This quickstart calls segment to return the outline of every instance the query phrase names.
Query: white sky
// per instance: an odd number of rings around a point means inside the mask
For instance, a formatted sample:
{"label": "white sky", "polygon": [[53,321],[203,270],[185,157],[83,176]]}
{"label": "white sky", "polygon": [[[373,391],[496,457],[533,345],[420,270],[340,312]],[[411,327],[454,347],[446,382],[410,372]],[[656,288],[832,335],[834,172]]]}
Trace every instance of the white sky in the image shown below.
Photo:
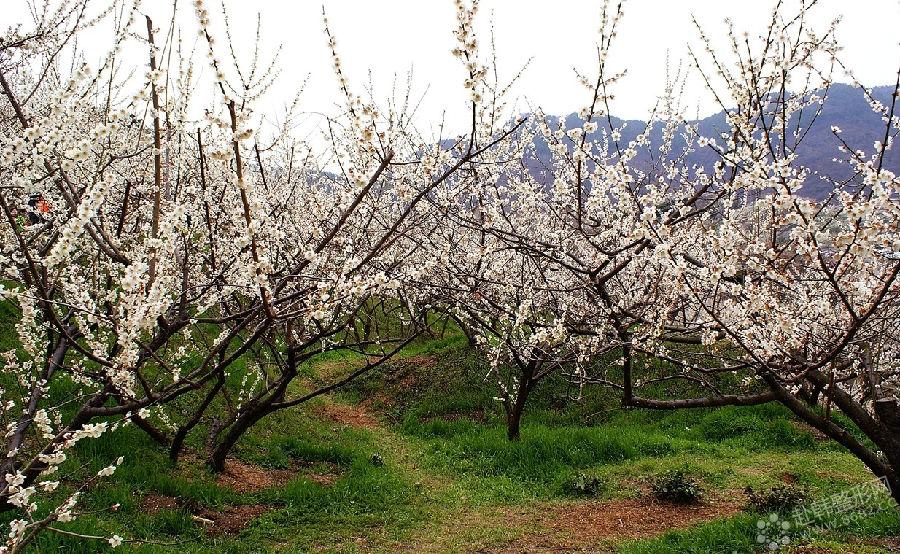
{"label": "white sky", "polygon": [[[388,96],[394,75],[414,69],[416,91],[428,90],[418,121],[436,121],[445,111],[450,122],[464,114],[466,94],[461,85],[464,72],[452,54],[455,18],[452,0],[226,0],[239,52],[250,56],[257,12],[261,15],[265,37],[264,50],[283,44],[281,81],[267,97],[267,105],[278,108],[291,99],[291,90],[310,75],[301,106],[308,112],[333,112],[338,92],[323,31],[321,10],[324,3],[351,86],[360,94],[372,70],[377,96]],[[574,80],[573,66],[593,75],[596,63],[595,49],[601,0],[482,0],[479,21],[484,32],[494,19],[501,78],[512,76],[531,56],[534,60],[517,87],[521,111],[540,105],[547,113],[566,114],[577,110],[588,101],[586,90]],[[644,118],[664,85],[666,53],[676,62],[686,59],[686,43],[697,44],[697,35],[689,19],[694,12],[714,39],[724,38],[722,19],[730,16],[741,30],[763,33],[774,0],[628,0],[625,5],[625,18],[611,55],[613,68],[629,68],[628,77],[616,88],[615,115],[628,118]],[[896,0],[820,0],[812,21],[821,27],[837,15],[843,18],[839,36],[844,48],[843,58],[864,84],[871,85],[894,83],[900,62],[900,2]],[[164,29],[172,13],[170,0],[144,0],[142,7]],[[194,39],[197,25],[189,0],[179,0],[182,13],[179,20],[189,41]],[[12,23],[24,17],[26,0],[0,0],[6,10],[5,22]],[[696,86],[685,99],[704,115],[716,110]],[[102,50],[104,37],[98,33],[81,44],[87,51]],[[218,0],[207,0],[214,24],[221,23]],[[220,37],[218,57],[229,55]],[[489,34],[481,33],[482,51],[486,51]],[[788,6],[797,6],[799,0],[787,0]]]}

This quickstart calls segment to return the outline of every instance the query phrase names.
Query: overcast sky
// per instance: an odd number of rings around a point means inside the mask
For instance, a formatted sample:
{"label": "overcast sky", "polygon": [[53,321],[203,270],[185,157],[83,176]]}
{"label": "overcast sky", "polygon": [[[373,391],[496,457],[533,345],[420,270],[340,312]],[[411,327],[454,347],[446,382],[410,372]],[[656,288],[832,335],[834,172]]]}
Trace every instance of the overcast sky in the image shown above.
{"label": "overcast sky", "polygon": [[[232,18],[238,51],[249,59],[257,12],[262,16],[266,50],[283,44],[281,81],[266,100],[276,107],[289,99],[289,91],[309,75],[310,79],[303,97],[303,108],[310,112],[332,112],[338,90],[331,68],[321,17],[324,3],[350,81],[360,93],[372,70],[377,95],[388,95],[393,77],[413,69],[417,92],[428,91],[419,120],[435,120],[445,111],[451,120],[463,113],[466,95],[461,85],[463,70],[452,56],[454,17],[453,0],[224,0]],[[485,32],[493,19],[502,78],[511,76],[531,57],[535,58],[517,88],[521,109],[539,105],[548,113],[567,114],[585,105],[587,92],[574,80],[573,66],[592,74],[596,65],[594,45],[599,24],[600,0],[482,0],[479,18]],[[715,39],[723,36],[722,19],[729,17],[752,34],[763,32],[774,0],[731,1],[717,0],[627,0],[624,23],[611,55],[614,68],[628,67],[628,77],[617,87],[613,111],[620,116],[639,119],[647,115],[664,83],[666,56],[675,61],[686,60],[686,44],[698,42],[689,17],[694,13]],[[821,0],[814,13],[813,24],[822,25],[841,15],[840,39],[845,49],[842,57],[865,85],[893,84],[900,64],[900,3],[896,0]],[[144,0],[142,8],[163,28],[172,14],[169,0]],[[189,0],[180,0],[182,13],[179,20],[191,42],[195,38],[196,24]],[[696,87],[687,99],[705,115],[714,109]],[[12,9],[11,21],[24,17],[26,0],[0,0]],[[89,51],[103,49],[103,38],[97,32],[82,45]],[[221,22],[218,0],[207,0],[214,23]],[[796,6],[800,0],[787,0],[788,5]],[[485,48],[488,33],[481,34]]]}

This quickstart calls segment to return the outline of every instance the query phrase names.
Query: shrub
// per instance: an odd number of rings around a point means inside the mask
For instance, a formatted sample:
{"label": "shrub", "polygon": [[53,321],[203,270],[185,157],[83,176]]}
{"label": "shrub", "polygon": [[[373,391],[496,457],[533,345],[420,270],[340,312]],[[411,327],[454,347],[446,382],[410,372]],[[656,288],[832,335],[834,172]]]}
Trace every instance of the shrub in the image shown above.
{"label": "shrub", "polygon": [[595,496],[603,490],[603,482],[596,476],[587,475],[581,471],[567,481],[565,488],[567,493],[576,496]]}
{"label": "shrub", "polygon": [[805,489],[791,485],[780,485],[768,489],[758,490],[754,490],[751,486],[744,489],[748,499],[748,504],[750,508],[756,511],[766,513],[770,512],[781,513],[787,513],[793,510],[802,504],[808,497],[808,493]]}
{"label": "shrub", "polygon": [[698,482],[680,470],[672,470],[664,473],[656,477],[651,485],[651,489],[654,496],[659,499],[664,501],[681,504],[689,504],[698,502],[703,497],[703,490]]}

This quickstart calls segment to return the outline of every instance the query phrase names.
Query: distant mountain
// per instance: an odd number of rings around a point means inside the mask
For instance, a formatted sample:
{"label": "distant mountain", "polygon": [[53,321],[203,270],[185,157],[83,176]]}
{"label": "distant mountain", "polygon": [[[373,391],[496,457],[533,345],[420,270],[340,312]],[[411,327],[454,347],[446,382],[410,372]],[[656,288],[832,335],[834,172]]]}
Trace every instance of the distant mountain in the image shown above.
{"label": "distant mountain", "polygon": [[[834,84],[830,89],[821,113],[812,124],[797,150],[799,163],[819,174],[841,181],[851,178],[852,169],[847,165],[835,163],[833,159],[846,157],[837,150],[840,144],[831,131],[832,125],[842,129],[841,138],[854,149],[872,153],[874,142],[884,140],[885,125],[878,114],[871,109],[861,89],[845,84]],[[529,168],[535,176],[548,182],[552,180],[545,168],[550,156],[549,147],[541,136],[535,140],[536,158],[528,161]],[[700,135],[714,139],[727,130],[725,111],[691,123],[698,124]],[[646,123],[642,121],[612,118],[613,127],[619,128],[626,122],[619,144],[626,145],[645,129]],[[710,148],[697,149],[686,158],[689,166],[703,166],[707,171],[712,168],[716,158],[714,153]],[[812,176],[802,190],[802,194],[818,199],[824,198],[831,189],[830,185]],[[884,168],[900,174],[900,145],[886,153]],[[886,106],[890,106],[893,85],[872,88],[872,96]],[[651,144],[655,150],[662,143],[662,125],[655,125],[650,134]],[[642,150],[635,161],[637,168],[648,167],[650,163],[650,153]],[[580,125],[581,121],[575,113],[565,117],[566,130]],[[603,120],[598,131],[591,135],[592,139],[602,140],[608,126]],[[805,128],[815,111],[811,108],[802,114],[800,124]],[[682,150],[686,144],[680,136],[674,142],[674,153]],[[793,129],[798,123],[796,115],[791,122]],[[559,118],[551,117],[551,124],[558,124]]]}

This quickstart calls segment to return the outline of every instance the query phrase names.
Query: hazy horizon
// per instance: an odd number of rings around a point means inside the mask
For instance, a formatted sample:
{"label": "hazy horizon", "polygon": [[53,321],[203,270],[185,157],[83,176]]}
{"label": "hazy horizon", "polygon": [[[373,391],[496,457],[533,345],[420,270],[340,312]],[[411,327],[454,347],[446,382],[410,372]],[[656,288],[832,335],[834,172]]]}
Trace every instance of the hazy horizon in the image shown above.
{"label": "hazy horizon", "polygon": [[[245,63],[251,58],[257,13],[261,16],[263,62],[282,44],[280,78],[261,104],[267,112],[277,112],[292,99],[293,91],[306,80],[300,108],[315,122],[317,113],[332,113],[338,93],[322,23],[322,7],[326,10],[352,89],[362,95],[371,81],[375,99],[389,97],[394,79],[404,85],[406,72],[412,70],[413,98],[424,96],[416,120],[434,125],[445,117],[451,133],[467,111],[462,69],[451,53],[455,20],[453,2],[326,0],[319,2],[287,2],[275,0],[248,2],[225,0],[238,57]],[[478,18],[482,39],[482,57],[488,57],[490,30],[493,21],[500,80],[506,82],[532,57],[533,61],[516,86],[515,111],[527,112],[539,107],[547,113],[563,116],[578,110],[588,101],[587,91],[577,84],[574,67],[590,75],[596,71],[596,42],[602,3],[598,0],[574,0],[552,7],[535,1],[507,2],[483,0]],[[646,0],[625,1],[625,16],[610,55],[611,70],[628,69],[628,74],[614,89],[613,114],[624,119],[646,119],[665,84],[667,58],[672,68],[687,61],[687,45],[700,43],[691,21],[694,12],[716,46],[725,44],[724,18],[731,17],[738,31],[747,30],[752,35],[764,32],[774,0],[754,4],[702,0],[662,3]],[[900,46],[892,23],[900,19],[900,3],[896,0],[862,0],[849,9],[840,0],[823,0],[813,9],[809,24],[822,28],[835,17],[842,17],[838,36],[843,47],[842,58],[860,82],[867,86],[894,84],[900,60]],[[694,74],[682,96],[689,118],[710,116],[719,110]],[[94,30],[80,44],[88,58],[99,58],[108,42],[109,25]],[[153,19],[164,38],[172,13],[168,3],[145,3],[142,7]],[[180,4],[183,44],[190,51],[196,38],[191,2]],[[229,58],[220,6],[210,3],[212,26],[219,31],[218,57]],[[13,0],[7,21],[20,22],[27,20],[26,0]],[[136,55],[145,56],[142,46],[132,41],[128,46]],[[306,123],[300,133],[314,134],[317,123]],[[210,72],[206,64],[200,64],[201,79]],[[850,82],[838,73],[835,82]]]}

